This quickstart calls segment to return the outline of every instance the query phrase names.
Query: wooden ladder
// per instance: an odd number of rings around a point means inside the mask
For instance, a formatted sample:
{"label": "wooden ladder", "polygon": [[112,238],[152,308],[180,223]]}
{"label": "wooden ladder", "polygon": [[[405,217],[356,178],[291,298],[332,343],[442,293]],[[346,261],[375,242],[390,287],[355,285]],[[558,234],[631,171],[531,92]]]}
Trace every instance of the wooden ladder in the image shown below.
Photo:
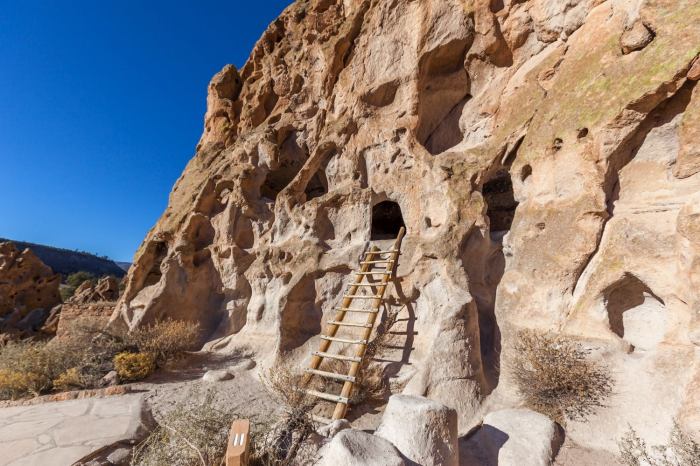
{"label": "wooden ladder", "polygon": [[[367,346],[384,298],[385,291],[397,265],[401,243],[406,231],[402,226],[392,249],[383,251],[374,246],[364,253],[354,280],[348,287],[340,306],[336,308],[335,318],[327,322],[326,332],[322,334],[318,351],[313,352],[309,368],[305,370],[304,387],[316,376],[343,382],[340,394],[331,394],[309,389],[305,390],[307,394],[325,401],[337,403],[331,419],[315,418],[323,423],[345,418],[353,388],[362,365]],[[350,361],[348,374],[318,370],[324,359]],[[348,344],[357,348],[352,356],[329,352],[333,342],[341,344]],[[347,313],[366,313],[365,323],[343,321]],[[341,327],[349,332],[359,329],[361,335],[337,336]],[[370,302],[369,308],[351,306],[355,300],[363,302]],[[370,281],[370,277],[381,276],[380,280],[376,282]],[[369,294],[362,291],[368,290]]]}

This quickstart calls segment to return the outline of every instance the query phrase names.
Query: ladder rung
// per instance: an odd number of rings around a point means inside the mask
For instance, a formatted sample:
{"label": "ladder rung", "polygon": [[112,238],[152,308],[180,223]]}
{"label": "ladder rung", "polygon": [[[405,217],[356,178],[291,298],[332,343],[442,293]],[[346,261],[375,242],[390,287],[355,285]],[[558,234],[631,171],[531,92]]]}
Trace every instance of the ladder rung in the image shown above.
{"label": "ladder rung", "polygon": [[365,345],[369,342],[366,340],[348,339],[335,337],[330,337],[325,335],[321,335],[321,339],[329,341],[344,343],[351,344],[363,344]]}
{"label": "ladder rung", "polygon": [[380,299],[383,297],[381,296],[375,296],[355,295],[344,295],[343,298],[362,299]]}
{"label": "ladder rung", "polygon": [[305,371],[309,373],[323,377],[344,381],[349,381],[355,384],[356,378],[351,376],[318,370],[307,368]]}
{"label": "ladder rung", "polygon": [[312,396],[333,402],[347,404],[349,403],[349,399],[338,395],[333,395],[308,389],[304,392]]}
{"label": "ladder rung", "polygon": [[396,250],[384,250],[382,251],[367,251],[363,253],[364,255],[375,254],[382,254],[395,253],[399,253],[400,255],[400,251]]}
{"label": "ladder rung", "polygon": [[367,287],[371,287],[386,286],[387,284],[382,282],[379,282],[375,283],[352,283],[347,286]]}
{"label": "ladder rung", "polygon": [[317,356],[325,358],[348,361],[355,362],[361,362],[361,358],[357,357],[343,355],[327,353],[322,352],[318,351],[314,351],[311,355]]}
{"label": "ladder rung", "polygon": [[384,270],[386,271],[366,272],[355,272],[355,274],[360,275],[391,275],[393,271],[389,270]]}
{"label": "ladder rung", "polygon": [[356,323],[351,322],[329,321],[326,323],[330,325],[346,326],[355,327],[370,328],[374,327],[370,324]]}
{"label": "ladder rung", "polygon": [[313,421],[316,422],[323,424],[329,424],[333,422],[333,419],[326,418],[321,416],[313,415],[311,416]]}
{"label": "ladder rung", "polygon": [[334,309],[338,310],[336,311],[349,312],[372,313],[380,312],[379,311],[379,309],[366,309],[350,308],[346,308],[338,307]]}
{"label": "ladder rung", "polygon": [[396,262],[392,259],[388,259],[390,260],[377,260],[365,261],[361,261],[361,264],[374,264],[387,263],[391,263]]}

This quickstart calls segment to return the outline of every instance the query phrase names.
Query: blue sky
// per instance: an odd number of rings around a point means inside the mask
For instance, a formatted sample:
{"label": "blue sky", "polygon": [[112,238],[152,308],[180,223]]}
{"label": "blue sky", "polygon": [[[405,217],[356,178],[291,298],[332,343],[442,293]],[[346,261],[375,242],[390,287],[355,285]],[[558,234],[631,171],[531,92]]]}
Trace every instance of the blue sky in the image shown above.
{"label": "blue sky", "polygon": [[0,0],[0,236],[72,249],[85,250],[129,262],[135,250],[165,208],[169,192],[193,153],[203,126],[207,84],[212,75],[229,62],[241,68],[262,31],[292,1],[152,1],[120,0],[100,1]]}

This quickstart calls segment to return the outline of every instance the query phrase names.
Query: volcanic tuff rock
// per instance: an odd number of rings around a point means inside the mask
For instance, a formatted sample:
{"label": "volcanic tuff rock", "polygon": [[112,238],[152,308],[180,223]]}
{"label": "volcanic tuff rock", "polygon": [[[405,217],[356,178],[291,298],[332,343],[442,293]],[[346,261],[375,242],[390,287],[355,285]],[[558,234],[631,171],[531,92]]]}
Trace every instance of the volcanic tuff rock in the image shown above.
{"label": "volcanic tuff rock", "polygon": [[13,329],[25,327],[22,320],[28,318],[32,312],[40,309],[43,316],[40,322],[24,322],[31,327],[24,330],[31,330],[41,325],[52,307],[61,302],[59,291],[60,275],[56,274],[47,266],[29,249],[18,250],[12,242],[0,243],[0,333]]}
{"label": "volcanic tuff rock", "polygon": [[567,423],[567,437],[584,448],[616,451],[615,442],[631,424],[652,445],[666,442],[675,417],[686,432],[700,432],[700,357],[700,189],[698,139],[700,88],[687,77],[700,50],[700,3],[694,0],[478,0],[316,0],[295,2],[268,27],[241,71],[227,65],[210,83],[204,131],[194,156],[173,189],[167,209],[138,250],[112,324],[133,327],[166,317],[196,321],[211,332],[209,348],[224,349],[246,344],[273,362],[302,365],[367,242],[405,224],[407,233],[389,304],[401,313],[392,347],[402,348],[384,355],[393,390],[434,399],[457,410],[461,435],[480,422],[485,409],[517,406],[520,401],[507,362],[519,329],[530,328],[570,335],[607,362],[616,381],[613,397],[587,424]]}
{"label": "volcanic tuff rock", "polygon": [[107,276],[101,278],[96,282],[89,280],[84,281],[75,291],[73,295],[67,302],[77,304],[85,304],[95,302],[105,302],[116,301],[119,295],[119,282],[114,276]]}

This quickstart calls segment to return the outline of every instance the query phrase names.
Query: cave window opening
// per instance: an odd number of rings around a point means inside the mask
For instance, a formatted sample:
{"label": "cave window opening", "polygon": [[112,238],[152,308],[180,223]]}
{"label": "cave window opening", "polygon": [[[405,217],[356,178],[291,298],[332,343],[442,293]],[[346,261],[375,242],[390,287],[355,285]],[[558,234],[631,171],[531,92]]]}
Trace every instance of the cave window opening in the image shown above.
{"label": "cave window opening", "polygon": [[308,183],[305,191],[306,199],[307,201],[321,196],[328,192],[328,183],[327,178],[323,169],[321,167],[314,175]]}
{"label": "cave window opening", "polygon": [[500,240],[511,228],[514,216],[518,203],[515,199],[511,177],[509,172],[505,170],[500,170],[491,180],[484,184],[482,191],[483,196],[487,206],[487,215],[489,219],[490,231],[491,238],[495,240]]}
{"label": "cave window opening", "polygon": [[303,161],[285,161],[279,168],[269,171],[260,189],[261,196],[272,201],[276,200],[277,196],[295,177],[303,165]]}
{"label": "cave window opening", "polygon": [[375,205],[372,210],[371,233],[371,240],[393,239],[397,237],[401,228],[405,228],[405,225],[400,207],[398,203],[391,201],[384,201]]}
{"label": "cave window opening", "polygon": [[160,280],[162,276],[161,265],[167,254],[167,245],[163,242],[155,242],[152,246],[154,249],[154,257],[152,265],[144,281],[143,288],[157,284]]}

